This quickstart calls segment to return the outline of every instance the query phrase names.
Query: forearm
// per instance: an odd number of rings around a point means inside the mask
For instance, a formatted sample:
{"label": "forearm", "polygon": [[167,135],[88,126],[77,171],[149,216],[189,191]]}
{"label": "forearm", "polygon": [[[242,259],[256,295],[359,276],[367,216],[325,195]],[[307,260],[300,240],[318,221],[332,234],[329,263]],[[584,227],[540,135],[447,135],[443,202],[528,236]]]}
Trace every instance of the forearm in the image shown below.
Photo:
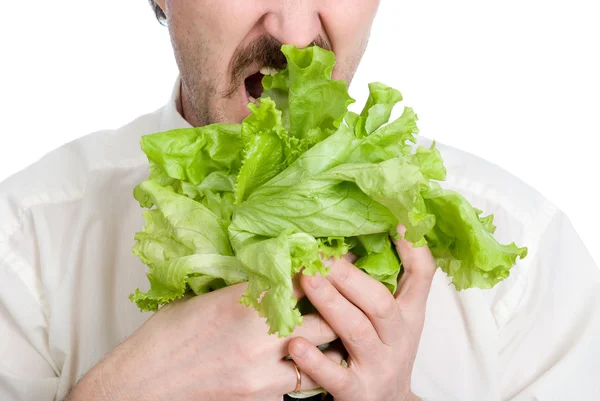
{"label": "forearm", "polygon": [[90,377],[93,373],[91,371],[85,376],[73,387],[71,389],[62,401],[81,401],[85,400],[92,401],[107,400],[111,399],[102,388],[102,383],[98,377]]}
{"label": "forearm", "polygon": [[128,401],[129,399],[124,394],[111,384],[111,379],[107,373],[106,360],[98,364],[80,379],[76,385],[72,387],[70,391],[62,401]]}

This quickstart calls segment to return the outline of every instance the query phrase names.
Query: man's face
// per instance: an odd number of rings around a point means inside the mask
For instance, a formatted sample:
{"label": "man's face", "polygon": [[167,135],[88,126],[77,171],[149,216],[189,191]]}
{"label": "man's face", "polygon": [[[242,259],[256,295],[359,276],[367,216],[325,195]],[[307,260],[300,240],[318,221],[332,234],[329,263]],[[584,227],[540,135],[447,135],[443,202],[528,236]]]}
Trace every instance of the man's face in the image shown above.
{"label": "man's face", "polygon": [[165,12],[176,59],[181,74],[182,86],[182,105],[184,117],[195,127],[217,122],[239,123],[250,113],[246,106],[251,98],[258,98],[262,90],[260,69],[265,66],[283,68],[285,60],[279,49],[281,44],[290,44],[302,48],[314,43],[334,51],[337,61],[332,78],[350,81],[364,52],[379,0],[158,0],[157,2]]}

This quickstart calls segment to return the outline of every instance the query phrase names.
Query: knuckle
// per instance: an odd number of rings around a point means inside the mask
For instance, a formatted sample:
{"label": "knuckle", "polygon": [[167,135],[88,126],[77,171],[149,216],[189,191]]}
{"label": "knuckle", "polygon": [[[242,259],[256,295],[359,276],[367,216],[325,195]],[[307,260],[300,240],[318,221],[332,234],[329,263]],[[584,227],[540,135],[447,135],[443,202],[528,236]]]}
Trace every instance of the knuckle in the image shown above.
{"label": "knuckle", "polygon": [[431,281],[437,269],[437,264],[435,260],[432,255],[428,251],[428,255],[422,256],[418,258],[414,261],[413,266],[410,273],[416,277],[427,281]]}
{"label": "knuckle", "polygon": [[334,306],[335,297],[335,293],[333,285],[325,278],[319,287],[316,291],[312,291],[312,296],[313,300],[321,305],[328,306]]}
{"label": "knuckle", "polygon": [[356,381],[352,378],[350,373],[348,369],[339,370],[339,374],[335,378],[336,387],[337,385],[336,393],[342,392],[347,392],[350,394],[355,394]]}
{"label": "knuckle", "polygon": [[335,291],[331,291],[331,288],[325,288],[322,290],[323,294],[323,307],[330,311],[334,311],[338,309],[339,307],[338,297],[336,297]]}
{"label": "knuckle", "polygon": [[338,281],[343,282],[347,284],[352,282],[354,278],[354,271],[348,266],[344,266],[343,263],[338,263],[338,267],[335,274],[335,277]]}
{"label": "knuckle", "polygon": [[371,324],[366,319],[362,319],[356,323],[349,333],[349,339],[352,343],[359,344],[372,343],[372,331],[369,326]]}
{"label": "knuckle", "polygon": [[435,275],[435,270],[431,268],[428,266],[422,266],[418,269],[414,269],[416,270],[412,273],[414,275],[415,281],[417,281],[422,285],[429,285],[433,279],[434,273]]}
{"label": "knuckle", "polygon": [[413,302],[411,298],[406,296],[401,296],[401,297],[397,299],[397,303],[401,311],[402,310],[405,314],[407,310],[413,306]]}
{"label": "knuckle", "polygon": [[398,309],[398,304],[396,301],[386,289],[386,293],[383,294],[379,293],[376,297],[376,305],[374,313],[377,318],[384,320],[392,319],[397,315]]}

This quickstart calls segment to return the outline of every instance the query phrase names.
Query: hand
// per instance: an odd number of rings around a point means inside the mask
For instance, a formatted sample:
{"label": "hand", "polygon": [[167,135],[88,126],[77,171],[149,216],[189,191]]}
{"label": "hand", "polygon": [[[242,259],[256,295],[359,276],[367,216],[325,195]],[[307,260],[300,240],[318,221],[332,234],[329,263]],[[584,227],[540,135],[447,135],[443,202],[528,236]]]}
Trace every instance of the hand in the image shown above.
{"label": "hand", "polygon": [[349,354],[347,368],[330,360],[306,339],[299,337],[290,342],[289,351],[294,361],[305,374],[302,379],[311,378],[334,396],[335,401],[405,401],[418,399],[411,391],[411,374],[424,322],[426,302],[437,264],[427,247],[415,248],[403,239],[395,243],[404,267],[404,272],[397,292],[394,297],[385,286],[354,266],[349,260],[343,259],[334,262],[327,278],[305,276],[301,277],[301,284],[310,301],[339,336]]}
{"label": "hand", "polygon": [[[291,361],[282,359],[288,354],[289,338],[280,339],[275,335],[267,335],[268,327],[263,319],[253,310],[238,303],[247,284],[239,284],[200,296],[167,305],[156,313],[129,338],[122,343],[100,363],[90,371],[72,391],[69,400],[146,400],[232,400],[281,401],[284,394],[293,391],[297,381],[295,368]],[[336,339],[336,333],[317,315],[306,315],[302,327],[297,327],[291,338],[301,336],[311,345],[325,344]],[[303,377],[302,390],[319,387],[311,380]],[[329,357],[341,360],[341,354],[328,353]]]}

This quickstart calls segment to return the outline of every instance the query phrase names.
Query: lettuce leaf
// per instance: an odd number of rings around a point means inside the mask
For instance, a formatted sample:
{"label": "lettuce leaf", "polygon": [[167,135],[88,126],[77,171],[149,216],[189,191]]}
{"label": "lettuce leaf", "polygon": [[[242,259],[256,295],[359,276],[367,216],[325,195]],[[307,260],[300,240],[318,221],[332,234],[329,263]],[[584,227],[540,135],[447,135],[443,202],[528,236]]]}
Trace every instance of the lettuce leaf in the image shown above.
{"label": "lettuce leaf", "polygon": [[379,233],[377,234],[363,235],[353,238],[354,242],[354,246],[352,250],[359,258],[354,264],[363,270],[372,277],[383,283],[389,289],[391,293],[395,293],[397,288],[401,264],[398,256],[388,234],[386,233]]}
{"label": "lettuce leaf", "polygon": [[[439,186],[446,176],[442,156],[434,144],[428,148],[416,146],[417,115],[407,106],[396,120],[389,121],[394,106],[403,99],[400,92],[379,82],[369,84],[370,94],[360,114],[347,111],[353,100],[348,94],[346,82],[330,79],[336,58],[332,53],[314,46],[302,49],[284,45],[282,51],[287,59],[287,67],[273,76],[264,76],[264,91],[257,105],[249,104],[251,114],[240,124],[216,124],[198,128],[182,129],[148,135],[142,138],[141,145],[150,162],[148,179],[134,189],[134,195],[144,209],[146,225],[136,236],[133,251],[148,267],[149,290],[137,290],[130,296],[142,310],[156,310],[159,306],[189,294],[200,294],[241,282],[249,283],[240,302],[255,309],[268,322],[269,332],[288,337],[302,321],[302,313],[293,295],[292,277],[297,274],[328,274],[322,258],[339,258],[350,251],[358,255],[357,266],[395,292],[403,267],[390,238],[399,222],[406,227],[405,237],[417,246],[428,245],[439,266],[451,279],[456,290],[476,287],[489,289],[508,276],[517,259],[526,257],[527,248],[498,243],[494,237],[493,216],[486,216],[459,194]],[[311,310],[305,301],[302,311]]]}
{"label": "lettuce leaf", "polygon": [[285,162],[291,151],[291,147],[287,130],[283,126],[281,120],[281,112],[275,108],[275,104],[272,100],[267,98],[261,102],[261,108],[250,103],[249,107],[252,113],[242,124],[242,140],[243,164],[237,177],[236,192],[236,203],[239,204],[249,196],[255,188],[259,187],[282,171],[285,166]]}

